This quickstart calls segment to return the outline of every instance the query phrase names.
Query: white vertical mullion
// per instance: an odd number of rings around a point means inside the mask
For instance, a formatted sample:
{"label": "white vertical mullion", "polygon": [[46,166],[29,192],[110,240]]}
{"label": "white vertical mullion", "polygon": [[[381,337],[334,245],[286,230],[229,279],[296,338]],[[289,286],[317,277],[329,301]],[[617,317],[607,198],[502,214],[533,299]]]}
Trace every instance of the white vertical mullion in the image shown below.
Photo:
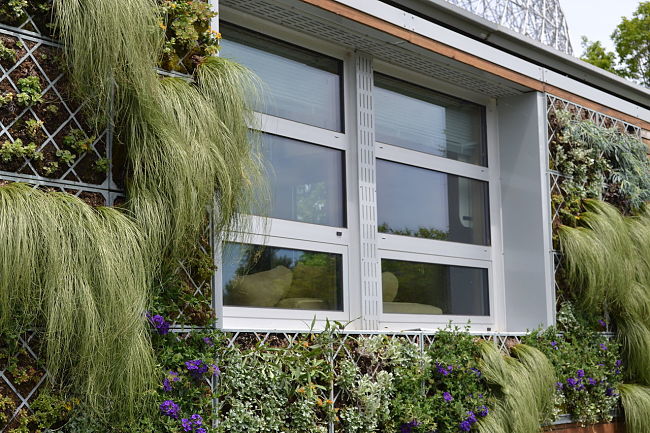
{"label": "white vertical mullion", "polygon": [[211,22],[211,26],[210,26],[212,30],[219,32],[219,27],[220,29],[219,22],[220,18],[219,13],[219,0],[208,0],[208,3],[213,11],[217,13],[217,15],[216,16],[212,18]]}
{"label": "white vertical mullion", "polygon": [[360,285],[356,290],[360,296],[361,324],[364,330],[378,330],[381,311],[381,270],[378,254],[376,172],[373,94],[373,58],[367,54],[358,52],[354,54],[355,79],[354,106],[356,121],[356,150],[358,177],[358,237],[360,272],[358,280]]}

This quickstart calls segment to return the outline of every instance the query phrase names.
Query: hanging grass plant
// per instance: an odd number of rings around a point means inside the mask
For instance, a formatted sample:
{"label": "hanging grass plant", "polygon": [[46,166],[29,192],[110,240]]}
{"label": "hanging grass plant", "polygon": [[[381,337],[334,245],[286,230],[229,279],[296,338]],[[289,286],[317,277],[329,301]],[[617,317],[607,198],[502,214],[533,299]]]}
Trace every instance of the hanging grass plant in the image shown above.
{"label": "hanging grass plant", "polygon": [[113,123],[115,133],[127,152],[127,203],[124,210],[102,208],[94,209],[74,197],[63,194],[47,194],[22,185],[0,187],[0,330],[44,325],[48,368],[52,379],[84,399],[91,413],[123,416],[137,412],[153,385],[154,360],[144,314],[151,302],[150,292],[163,264],[176,263],[195,242],[205,226],[209,209],[216,203],[215,224],[217,236],[240,223],[237,217],[248,209],[262,169],[247,130],[251,123],[249,90],[255,88],[253,75],[246,69],[222,58],[201,58],[192,78],[162,78],[155,72],[163,42],[158,5],[155,0],[54,0],[54,22],[62,42],[72,84],[97,128]]}
{"label": "hanging grass plant", "polygon": [[625,413],[626,425],[626,431],[630,433],[650,433],[650,423],[647,421],[650,420],[650,388],[637,385],[626,385],[619,385],[619,391],[621,395],[622,402]]}
{"label": "hanging grass plant", "polygon": [[117,210],[106,208],[94,209],[71,195],[60,193],[45,193],[22,184],[11,184],[0,188],[0,329],[23,329],[30,326],[44,324],[47,367],[50,374],[63,388],[73,389],[98,413],[114,410],[134,410],[141,395],[150,386],[154,364],[154,359],[143,313],[147,307],[151,270],[141,233],[134,221]]}
{"label": "hanging grass plant", "polygon": [[501,391],[502,395],[490,415],[479,422],[479,432],[484,433],[539,433],[540,424],[549,421],[553,411],[554,397],[554,388],[556,380],[553,366],[541,351],[523,344],[518,344],[511,349],[513,357],[502,354],[492,343],[486,342],[481,344],[482,359],[480,369],[487,380]]}

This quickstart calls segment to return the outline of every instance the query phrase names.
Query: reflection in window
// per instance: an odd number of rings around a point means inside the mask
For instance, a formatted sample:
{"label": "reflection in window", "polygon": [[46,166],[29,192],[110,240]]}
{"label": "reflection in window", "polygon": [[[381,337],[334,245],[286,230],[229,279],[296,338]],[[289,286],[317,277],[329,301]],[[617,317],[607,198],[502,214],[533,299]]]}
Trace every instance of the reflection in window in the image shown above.
{"label": "reflection in window", "polygon": [[382,259],[382,278],[383,312],[399,314],[463,315],[476,316],[489,316],[488,278],[487,269],[414,262],[397,260]]}
{"label": "reflection in window", "polygon": [[262,152],[270,185],[271,201],[270,217],[331,226],[345,227],[344,160],[344,155],[342,151],[269,134],[262,134]]}
{"label": "reflection in window", "polygon": [[483,122],[485,110],[481,106],[434,92],[430,90],[381,75],[376,74],[373,97],[376,117],[376,141],[465,162],[485,166],[487,162]]}
{"label": "reflection in window", "polygon": [[264,106],[258,110],[268,114],[335,131],[343,131],[343,113],[341,101],[341,90],[342,62],[338,60],[234,26],[225,24],[220,28],[225,37],[220,43],[222,56],[233,60],[251,69],[263,81]]}
{"label": "reflection in window", "polygon": [[235,306],[312,310],[343,310],[342,293],[342,255],[336,254],[254,245],[225,243],[223,253],[223,292],[224,306]]}
{"label": "reflection in window", "polygon": [[377,160],[378,228],[380,232],[401,235],[489,246],[488,193],[487,183],[472,179],[383,160]]}

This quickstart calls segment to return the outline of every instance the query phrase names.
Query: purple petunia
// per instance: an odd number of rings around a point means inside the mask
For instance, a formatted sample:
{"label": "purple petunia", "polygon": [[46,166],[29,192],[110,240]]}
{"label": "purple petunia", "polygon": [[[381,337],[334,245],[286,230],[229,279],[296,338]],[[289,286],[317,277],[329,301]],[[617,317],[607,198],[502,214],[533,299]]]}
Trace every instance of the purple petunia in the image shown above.
{"label": "purple petunia", "polygon": [[601,350],[606,351],[608,350],[607,346],[603,343],[600,343],[599,346]]}
{"label": "purple petunia", "polygon": [[453,396],[448,392],[444,392],[443,395],[443,399],[448,402],[453,400]]}
{"label": "purple petunia", "polygon": [[564,386],[562,382],[556,382],[556,388],[559,390],[563,389]]}
{"label": "purple petunia", "polygon": [[165,320],[162,316],[157,314],[152,316],[150,313],[146,313],[146,316],[149,321],[151,325],[155,327],[160,335],[164,335],[168,333],[170,325]]}
{"label": "purple petunia", "polygon": [[166,377],[163,381],[163,390],[166,392],[168,392],[172,391],[172,388],[170,380],[167,378]]}
{"label": "purple petunia", "polygon": [[588,383],[591,385],[595,385],[599,382],[596,379],[592,378],[588,378]]}
{"label": "purple petunia", "polygon": [[602,328],[606,328],[607,326],[607,324],[605,320],[601,319],[600,320],[599,318],[598,323]]}
{"label": "purple petunia", "polygon": [[165,400],[159,407],[161,413],[172,418],[177,419],[179,414],[180,408],[173,400]]}
{"label": "purple petunia", "polygon": [[478,368],[472,367],[470,370],[478,377],[480,378],[482,375],[481,371]]}
{"label": "purple petunia", "polygon": [[550,344],[554,350],[559,350],[558,343],[556,341],[552,341]]}
{"label": "purple petunia", "polygon": [[585,375],[585,373],[583,369],[579,369],[578,371],[577,369],[576,376],[579,378],[583,378]]}
{"label": "purple petunia", "polygon": [[214,343],[210,337],[203,337],[203,339],[202,339],[205,344],[209,346],[214,346]]}
{"label": "purple petunia", "polygon": [[489,409],[487,406],[483,405],[477,410],[477,414],[481,417],[486,417],[489,413]]}
{"label": "purple petunia", "polygon": [[185,365],[187,369],[194,379],[198,379],[205,373],[208,371],[208,367],[202,360],[198,360],[185,361]]}
{"label": "purple petunia", "polygon": [[568,378],[566,382],[572,388],[576,386],[578,384],[578,380],[574,378]]}
{"label": "purple petunia", "polygon": [[218,376],[221,374],[221,370],[219,368],[216,364],[211,364],[209,371],[210,371],[213,376]]}
{"label": "purple petunia", "polygon": [[617,367],[621,367],[622,365],[622,361],[620,360],[616,360],[615,365]]}
{"label": "purple petunia", "polygon": [[405,423],[400,426],[400,433],[412,433],[413,429],[421,424],[420,422],[415,419],[407,423]]}
{"label": "purple petunia", "polygon": [[181,424],[183,428],[183,431],[188,432],[192,431],[194,429],[190,420],[186,418],[184,418],[181,420]]}
{"label": "purple petunia", "polygon": [[436,367],[437,372],[445,376],[449,375],[453,370],[453,366],[449,366],[445,367],[438,363],[437,362]]}
{"label": "purple petunia", "polygon": [[618,395],[614,392],[616,391],[612,388],[607,388],[605,392],[605,395],[610,397]]}
{"label": "purple petunia", "polygon": [[476,423],[477,421],[477,419],[474,413],[475,412],[469,411],[468,410],[467,415],[468,415],[467,420],[468,421],[472,424]]}
{"label": "purple petunia", "polygon": [[205,428],[200,427],[195,430],[195,433],[207,433]]}
{"label": "purple petunia", "polygon": [[200,414],[193,414],[191,417],[192,422],[195,426],[199,426],[202,425],[203,419]]}
{"label": "purple petunia", "polygon": [[466,419],[459,424],[459,429],[462,431],[468,432],[470,431],[472,427],[472,423]]}

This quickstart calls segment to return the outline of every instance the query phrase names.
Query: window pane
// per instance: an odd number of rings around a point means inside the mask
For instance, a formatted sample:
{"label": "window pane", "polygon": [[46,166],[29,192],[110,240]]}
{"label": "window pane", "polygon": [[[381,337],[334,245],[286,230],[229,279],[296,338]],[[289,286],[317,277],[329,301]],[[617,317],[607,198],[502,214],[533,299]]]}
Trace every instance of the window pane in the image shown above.
{"label": "window pane", "polygon": [[487,269],[393,260],[382,259],[382,277],[383,313],[486,316],[490,315]]}
{"label": "window pane", "polygon": [[271,207],[269,217],[340,227],[345,227],[344,164],[344,152],[342,151],[269,134],[262,134],[262,149],[271,191]]}
{"label": "window pane", "polygon": [[485,166],[487,162],[483,123],[484,110],[481,106],[434,92],[430,90],[381,75],[375,74],[374,104],[376,117],[376,141],[461,161]]}
{"label": "window pane", "polygon": [[258,109],[264,113],[331,130],[342,131],[341,77],[342,61],[288,44],[230,25],[222,25],[221,32],[225,35],[220,44],[220,54],[247,67],[256,73],[264,83],[263,92],[264,106]]}
{"label": "window pane", "polygon": [[378,228],[380,232],[401,235],[482,245],[489,245],[488,195],[487,183],[458,176],[383,160],[377,160]]}
{"label": "window pane", "polygon": [[316,310],[343,310],[342,293],[342,256],[337,254],[253,245],[226,243],[224,247],[223,260],[223,291],[224,305],[235,306]]}

